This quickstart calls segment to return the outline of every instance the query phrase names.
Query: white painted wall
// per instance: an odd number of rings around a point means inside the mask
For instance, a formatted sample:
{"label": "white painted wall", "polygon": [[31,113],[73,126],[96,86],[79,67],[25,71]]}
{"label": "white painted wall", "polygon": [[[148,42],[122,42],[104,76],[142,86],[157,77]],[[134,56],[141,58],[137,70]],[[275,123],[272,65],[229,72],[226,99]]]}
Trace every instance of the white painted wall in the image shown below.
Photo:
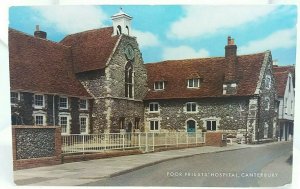
{"label": "white painted wall", "polygon": [[[294,114],[295,98],[295,94],[292,81],[292,75],[293,74],[289,73],[288,78],[286,85],[284,96],[283,98],[281,97],[277,99],[280,101],[278,113],[280,119],[294,120]],[[289,89],[290,86],[290,91]]]}

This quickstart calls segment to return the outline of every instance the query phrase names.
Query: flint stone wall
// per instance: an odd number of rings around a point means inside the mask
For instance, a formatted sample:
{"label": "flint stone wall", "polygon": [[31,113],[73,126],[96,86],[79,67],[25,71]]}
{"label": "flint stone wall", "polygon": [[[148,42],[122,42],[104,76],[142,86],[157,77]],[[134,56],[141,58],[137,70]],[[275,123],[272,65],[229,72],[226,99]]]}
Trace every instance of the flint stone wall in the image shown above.
{"label": "flint stone wall", "polygon": [[[146,130],[149,130],[149,120],[154,119],[160,119],[160,130],[179,130],[186,131],[186,121],[191,119],[196,121],[197,125],[196,130],[200,130],[206,127],[206,120],[217,120],[217,130],[229,130],[246,129],[247,120],[248,106],[249,101],[248,98],[238,98],[223,98],[196,100],[191,99],[185,100],[171,100],[149,101],[145,102],[145,110]],[[198,104],[196,113],[188,113],[184,110],[186,102],[195,102]],[[149,113],[149,102],[158,102],[160,109],[159,113]]]}
{"label": "flint stone wall", "polygon": [[12,126],[13,142],[13,156],[14,170],[28,168],[50,165],[55,165],[61,163],[61,131],[60,127],[50,126],[22,126],[16,125],[18,126]]}
{"label": "flint stone wall", "polygon": [[26,159],[44,157],[49,157],[55,155],[55,130],[53,129],[47,128],[45,129],[38,128],[34,129],[16,129],[16,143],[17,159]]}

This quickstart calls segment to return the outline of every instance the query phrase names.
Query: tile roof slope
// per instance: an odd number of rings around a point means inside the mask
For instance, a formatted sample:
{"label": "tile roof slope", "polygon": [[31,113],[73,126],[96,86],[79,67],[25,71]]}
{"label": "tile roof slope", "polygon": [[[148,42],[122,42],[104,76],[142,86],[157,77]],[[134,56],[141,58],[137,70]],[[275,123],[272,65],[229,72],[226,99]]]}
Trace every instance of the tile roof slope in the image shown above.
{"label": "tile roof slope", "polygon": [[[223,97],[223,89],[224,73],[226,62],[225,57],[216,57],[212,58],[193,59],[179,60],[172,60],[155,63],[146,64],[148,76],[148,86],[151,90],[147,93],[146,100],[155,99],[169,99],[192,98],[221,97]],[[238,76],[239,81],[236,96],[249,96],[254,94],[259,76],[261,67],[264,59],[265,53],[259,53],[257,54],[238,56],[239,67],[238,70],[239,75]],[[187,89],[187,79],[195,77],[199,77],[203,79],[199,89]],[[154,91],[153,86],[155,81],[160,81],[162,80],[166,81],[166,86],[164,91]]]}
{"label": "tile roof slope", "polygon": [[70,54],[70,48],[60,44],[44,39],[37,38],[10,28],[9,31],[9,54],[10,80],[11,90],[21,90],[44,93],[61,94],[80,97],[90,97],[86,90],[76,78],[72,70],[72,64]]}
{"label": "tile roof slope", "polygon": [[106,28],[96,29],[82,32],[66,36],[60,43],[66,45],[71,46],[72,52],[72,56],[74,64],[74,69],[75,73],[77,73],[105,68],[107,62],[120,36],[112,36],[113,32],[113,27],[108,27]]}
{"label": "tile roof slope", "polygon": [[277,92],[278,97],[284,97],[284,94],[288,78],[288,74],[291,73],[293,77],[293,84],[295,88],[295,67],[293,66],[279,66],[275,65],[274,67],[273,65],[273,70],[276,82],[276,86]]}
{"label": "tile roof slope", "polygon": [[284,97],[285,90],[287,82],[288,77],[288,73],[290,72],[285,71],[283,72],[274,72],[275,79],[276,83],[276,89],[278,97]]}

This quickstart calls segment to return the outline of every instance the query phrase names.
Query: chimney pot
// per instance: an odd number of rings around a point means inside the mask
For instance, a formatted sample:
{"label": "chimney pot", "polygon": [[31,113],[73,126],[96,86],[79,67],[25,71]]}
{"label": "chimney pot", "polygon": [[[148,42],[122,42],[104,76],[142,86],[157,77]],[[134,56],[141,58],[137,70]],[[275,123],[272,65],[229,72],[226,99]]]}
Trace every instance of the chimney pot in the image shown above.
{"label": "chimney pot", "polygon": [[231,41],[231,36],[228,36],[228,39],[227,44],[229,45]]}
{"label": "chimney pot", "polygon": [[47,33],[44,31],[40,31],[40,29],[39,25],[36,25],[36,31],[34,32],[34,36],[38,38],[46,39],[47,37]]}

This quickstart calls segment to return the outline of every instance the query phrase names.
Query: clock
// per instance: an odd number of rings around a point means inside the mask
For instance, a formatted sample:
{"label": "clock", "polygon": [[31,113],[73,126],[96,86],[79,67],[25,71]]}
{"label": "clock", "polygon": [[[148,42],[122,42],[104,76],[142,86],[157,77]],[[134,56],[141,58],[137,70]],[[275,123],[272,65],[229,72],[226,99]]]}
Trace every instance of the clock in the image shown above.
{"label": "clock", "polygon": [[127,45],[125,49],[125,54],[127,58],[127,59],[132,60],[134,57],[134,50],[132,46],[131,45]]}

